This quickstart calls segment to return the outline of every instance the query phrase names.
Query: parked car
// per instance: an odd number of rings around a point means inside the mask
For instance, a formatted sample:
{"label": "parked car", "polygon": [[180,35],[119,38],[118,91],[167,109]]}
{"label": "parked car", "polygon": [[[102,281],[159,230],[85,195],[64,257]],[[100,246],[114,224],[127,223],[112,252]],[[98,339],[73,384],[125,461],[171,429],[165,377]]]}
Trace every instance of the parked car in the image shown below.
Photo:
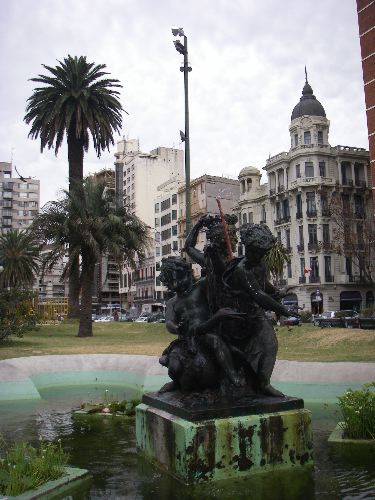
{"label": "parked car", "polygon": [[152,322],[165,323],[165,317],[163,313],[154,313],[150,315],[149,315],[147,319],[148,319],[148,322]]}
{"label": "parked car", "polygon": [[281,324],[287,326],[300,326],[301,322],[300,318],[292,316],[285,318],[282,319]]}
{"label": "parked car", "polygon": [[114,321],[114,318],[111,316],[104,316],[100,317],[94,320],[94,322],[110,322]]}
{"label": "parked car", "polygon": [[148,317],[146,316],[139,316],[135,321],[135,322],[146,323],[148,322]]}
{"label": "parked car", "polygon": [[321,326],[321,322],[328,322],[328,320],[333,319],[335,316],[335,311],[326,311],[322,313],[322,314],[314,316],[313,321],[314,326]]}

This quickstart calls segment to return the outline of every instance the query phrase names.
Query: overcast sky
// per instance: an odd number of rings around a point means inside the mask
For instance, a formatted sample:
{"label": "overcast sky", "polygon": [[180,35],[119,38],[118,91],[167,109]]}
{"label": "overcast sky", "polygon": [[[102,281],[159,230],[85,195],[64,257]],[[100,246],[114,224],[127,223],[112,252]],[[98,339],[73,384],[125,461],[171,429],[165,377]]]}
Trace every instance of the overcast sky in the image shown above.
{"label": "overcast sky", "polygon": [[[23,121],[26,101],[35,85],[27,79],[46,72],[40,64],[54,65],[68,55],[85,55],[90,62],[106,64],[109,72],[122,83],[121,102],[130,115],[124,115],[122,137],[139,138],[141,150],[146,152],[158,146],[181,147],[179,130],[184,128],[183,76],[179,69],[182,56],[175,51],[170,26],[183,26],[189,42],[189,59],[193,69],[189,76],[191,157],[192,179],[205,173],[236,176],[242,167],[251,165],[261,169],[269,156],[289,149],[289,126],[292,109],[299,100],[304,82],[304,66],[307,66],[309,81],[331,124],[330,143],[368,148],[362,73],[355,0],[197,0],[181,1],[157,0],[1,0],[0,53],[2,74],[0,118],[0,161],[13,161],[22,175],[41,179],[41,204],[56,197],[57,192],[67,186],[67,151],[65,145],[56,157],[53,151],[40,152],[40,143],[27,138],[29,128]],[[113,166],[114,147],[97,159],[92,151],[85,157],[85,173]]]}

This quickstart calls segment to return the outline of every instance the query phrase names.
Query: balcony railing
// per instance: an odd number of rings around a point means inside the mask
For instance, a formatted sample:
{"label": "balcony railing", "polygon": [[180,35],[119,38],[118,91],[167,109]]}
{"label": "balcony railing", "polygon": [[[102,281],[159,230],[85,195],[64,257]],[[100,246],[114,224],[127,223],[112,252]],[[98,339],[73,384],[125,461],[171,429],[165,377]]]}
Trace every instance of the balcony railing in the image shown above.
{"label": "balcony railing", "polygon": [[309,283],[320,283],[320,277],[318,276],[310,276],[309,279]]}
{"label": "balcony railing", "polygon": [[317,216],[317,211],[315,210],[307,210],[306,213],[307,217],[314,218],[318,217]]}
{"label": "balcony railing", "polygon": [[276,219],[274,222],[275,227],[277,225],[283,224],[282,223],[282,219],[280,218],[281,219]]}
{"label": "balcony railing", "polygon": [[302,284],[306,283],[306,277],[304,276],[300,276],[299,279],[299,283]]}
{"label": "balcony railing", "polygon": [[365,214],[364,210],[358,209],[356,210],[355,210],[354,214],[355,218],[360,219],[365,219]]}
{"label": "balcony railing", "polygon": [[343,187],[353,187],[353,180],[351,179],[343,179],[342,182]]}
{"label": "balcony railing", "polygon": [[270,189],[269,194],[271,195],[269,196],[274,196],[276,194],[276,190],[274,189]]}
{"label": "balcony railing", "polygon": [[296,215],[296,219],[302,219],[303,217],[303,215],[302,211],[297,211]]}
{"label": "balcony railing", "polygon": [[322,249],[325,251],[332,251],[333,247],[333,246],[331,242],[323,242],[322,245]]}
{"label": "balcony railing", "polygon": [[285,188],[284,189],[284,185],[279,185],[277,189],[278,194],[279,193],[284,192]]}
{"label": "balcony railing", "polygon": [[328,209],[322,209],[322,213],[321,211],[322,217],[330,217],[331,215],[331,211]]}
{"label": "balcony railing", "polygon": [[318,251],[319,249],[319,244],[317,243],[308,243],[308,250],[313,251]]}
{"label": "balcony railing", "polygon": [[367,186],[367,185],[366,181],[362,180],[355,180],[355,186],[361,188],[366,188]]}
{"label": "balcony railing", "polygon": [[334,282],[334,276],[326,275],[325,278],[325,282],[329,283]]}
{"label": "balcony railing", "polygon": [[297,249],[299,252],[303,252],[304,250],[304,245],[303,243],[298,245],[297,244]]}

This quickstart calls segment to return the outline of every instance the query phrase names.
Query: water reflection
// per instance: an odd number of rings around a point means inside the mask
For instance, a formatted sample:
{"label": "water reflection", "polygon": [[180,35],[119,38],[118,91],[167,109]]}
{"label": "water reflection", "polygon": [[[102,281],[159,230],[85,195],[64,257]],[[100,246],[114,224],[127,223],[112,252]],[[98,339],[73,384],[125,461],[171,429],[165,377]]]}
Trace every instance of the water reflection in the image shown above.
{"label": "water reflection", "polygon": [[[103,398],[103,388],[75,388],[44,391],[42,401],[0,404],[0,432],[10,439],[24,439],[36,443],[40,435],[45,439],[61,439],[63,447],[70,455],[70,464],[89,469],[93,477],[91,485],[84,487],[69,498],[76,500],[95,499],[198,500],[205,499],[236,500],[249,499],[276,500],[310,499],[375,498],[374,452],[368,454],[342,453],[328,446],[327,438],[339,418],[334,405],[326,406],[315,403],[307,405],[313,413],[315,467],[301,470],[281,471],[268,474],[258,474],[247,480],[234,480],[193,487],[187,487],[138,457],[135,442],[134,419],[110,418],[72,418],[71,409],[78,407],[82,401],[89,399],[97,401]],[[120,399],[126,397],[122,388],[108,388],[111,393]]]}

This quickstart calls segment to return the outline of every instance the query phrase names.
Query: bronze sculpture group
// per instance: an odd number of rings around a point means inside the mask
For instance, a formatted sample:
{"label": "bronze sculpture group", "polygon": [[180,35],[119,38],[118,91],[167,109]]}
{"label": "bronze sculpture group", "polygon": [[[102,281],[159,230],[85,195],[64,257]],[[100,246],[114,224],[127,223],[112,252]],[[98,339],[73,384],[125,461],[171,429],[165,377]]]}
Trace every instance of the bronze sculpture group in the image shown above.
{"label": "bronze sculpture group", "polygon": [[[166,326],[168,331],[178,336],[161,355],[160,363],[167,367],[171,382],[165,385],[159,392],[181,391],[185,393],[215,392],[225,397],[238,398],[245,396],[283,396],[270,383],[277,352],[277,337],[265,311],[273,311],[279,315],[288,316],[296,313],[287,309],[281,304],[279,291],[269,283],[263,257],[276,241],[266,224],[245,224],[240,227],[240,236],[246,252],[243,257],[231,258],[231,250],[228,246],[229,238],[233,247],[236,242],[236,217],[226,215],[223,222],[220,217],[204,216],[193,227],[186,239],[185,250],[189,257],[202,268],[202,277],[194,282],[190,264],[180,257],[163,258],[160,279],[174,295],[166,305]],[[203,252],[195,248],[200,229],[206,229],[207,243]]]}

